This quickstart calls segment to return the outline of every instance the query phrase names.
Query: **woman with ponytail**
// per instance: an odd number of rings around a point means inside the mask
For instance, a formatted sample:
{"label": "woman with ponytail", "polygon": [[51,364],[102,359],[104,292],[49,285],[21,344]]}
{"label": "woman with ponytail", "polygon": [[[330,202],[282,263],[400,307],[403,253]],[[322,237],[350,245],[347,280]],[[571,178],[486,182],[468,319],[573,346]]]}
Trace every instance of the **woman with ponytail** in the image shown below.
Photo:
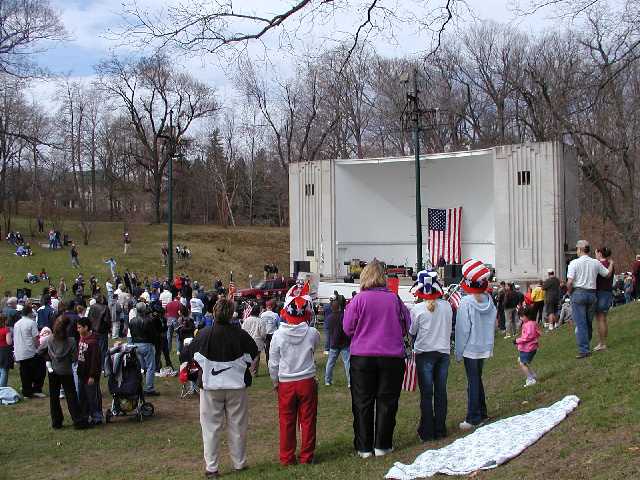
{"label": "woman with ponytail", "polygon": [[446,388],[450,357],[450,340],[452,328],[452,309],[449,303],[441,298],[443,291],[439,281],[437,271],[421,271],[415,284],[411,291],[418,298],[424,300],[411,308],[411,324],[409,334],[415,337],[414,348],[418,380],[421,396],[420,406],[421,417],[417,432],[423,442],[440,439],[446,436],[447,396]]}

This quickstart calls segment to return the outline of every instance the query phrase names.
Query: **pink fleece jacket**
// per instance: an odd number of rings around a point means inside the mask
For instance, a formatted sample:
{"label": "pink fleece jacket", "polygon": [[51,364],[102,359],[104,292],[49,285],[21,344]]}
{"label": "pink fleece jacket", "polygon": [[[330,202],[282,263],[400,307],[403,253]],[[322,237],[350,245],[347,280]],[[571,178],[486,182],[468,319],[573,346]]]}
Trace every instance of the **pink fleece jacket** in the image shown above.
{"label": "pink fleece jacket", "polygon": [[531,320],[526,320],[522,327],[521,336],[518,338],[516,340],[517,347],[520,352],[530,352],[534,351],[538,349],[538,340],[540,336],[540,332],[538,326],[536,322]]}

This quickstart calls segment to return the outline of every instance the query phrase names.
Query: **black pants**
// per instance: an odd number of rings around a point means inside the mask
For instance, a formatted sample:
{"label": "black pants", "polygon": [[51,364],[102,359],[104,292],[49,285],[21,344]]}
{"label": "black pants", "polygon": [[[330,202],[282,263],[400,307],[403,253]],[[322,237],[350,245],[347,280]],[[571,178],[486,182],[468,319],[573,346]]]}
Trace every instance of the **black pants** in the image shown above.
{"label": "black pants", "polygon": [[23,360],[19,362],[22,388],[22,395],[25,397],[31,397],[35,393],[42,393],[42,389],[46,374],[46,369],[44,359],[37,355],[29,359]]}
{"label": "black pants", "polygon": [[164,356],[165,362],[165,366],[171,367],[173,369],[172,361],[171,361],[168,342],[166,332],[162,334],[160,341],[156,342],[155,347],[155,356],[156,372],[159,372],[161,367],[161,356]]}
{"label": "black pants", "polygon": [[354,435],[354,448],[360,452],[372,452],[374,448],[381,449],[388,449],[392,448],[396,417],[405,368],[404,358],[376,357],[368,357],[352,355],[350,359],[350,370]]}
{"label": "black pants", "polygon": [[99,381],[91,385],[87,384],[87,379],[79,378],[79,390],[78,394],[79,404],[83,418],[90,418],[93,424],[102,423],[103,418],[102,409],[102,398]]}
{"label": "black pants", "polygon": [[55,373],[49,373],[49,396],[52,425],[55,429],[61,427],[64,419],[61,407],[59,395],[61,385],[64,389],[66,402],[72,420],[75,425],[87,424],[87,418],[83,417],[79,403],[74,381],[73,375],[59,375]]}
{"label": "black pants", "polygon": [[505,312],[504,308],[498,308],[498,329],[502,331],[506,330],[506,321]]}
{"label": "black pants", "polygon": [[269,354],[270,346],[273,335],[274,334],[266,334],[265,341],[265,356],[266,358],[267,372],[268,370]]}

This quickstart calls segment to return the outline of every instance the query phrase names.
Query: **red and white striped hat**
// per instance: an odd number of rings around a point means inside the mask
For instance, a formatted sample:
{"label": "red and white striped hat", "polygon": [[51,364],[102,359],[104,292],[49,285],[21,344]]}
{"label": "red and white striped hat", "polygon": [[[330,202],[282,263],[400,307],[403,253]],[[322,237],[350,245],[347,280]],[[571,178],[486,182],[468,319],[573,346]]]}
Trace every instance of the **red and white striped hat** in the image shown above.
{"label": "red and white striped hat", "polygon": [[474,259],[469,259],[464,262],[462,270],[463,276],[463,280],[461,283],[461,287],[468,293],[484,293],[487,288],[489,278],[492,272],[481,261]]}

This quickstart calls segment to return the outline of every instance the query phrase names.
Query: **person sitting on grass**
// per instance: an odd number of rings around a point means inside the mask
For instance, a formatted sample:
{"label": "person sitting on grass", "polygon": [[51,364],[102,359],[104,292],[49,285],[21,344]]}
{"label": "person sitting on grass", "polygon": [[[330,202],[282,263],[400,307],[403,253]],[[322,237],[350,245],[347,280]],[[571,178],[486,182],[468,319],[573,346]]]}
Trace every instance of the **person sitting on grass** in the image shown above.
{"label": "person sitting on grass", "polygon": [[519,366],[526,378],[525,388],[537,384],[537,377],[535,373],[531,368],[530,365],[538,350],[538,343],[540,335],[540,330],[536,321],[538,309],[534,306],[525,308],[520,315],[522,323],[522,328],[520,337],[515,340],[519,354]]}
{"label": "person sitting on grass", "polygon": [[101,359],[102,357],[97,335],[91,330],[91,321],[87,318],[82,317],[77,321],[77,328],[80,338],[78,345],[78,352],[77,369],[79,390],[78,395],[81,410],[85,418],[88,418],[91,425],[97,425],[102,424],[102,399],[100,387],[100,378],[102,367]]}
{"label": "person sitting on grass", "polygon": [[316,378],[315,351],[320,343],[320,333],[308,324],[312,313],[311,298],[309,294],[309,283],[303,287],[296,285],[289,290],[281,315],[285,323],[274,333],[271,341],[268,367],[273,384],[278,396],[280,440],[279,458],[282,465],[286,466],[296,464],[296,430],[299,424],[301,434],[301,445],[299,463],[308,464],[313,462],[315,452],[318,393]]}

